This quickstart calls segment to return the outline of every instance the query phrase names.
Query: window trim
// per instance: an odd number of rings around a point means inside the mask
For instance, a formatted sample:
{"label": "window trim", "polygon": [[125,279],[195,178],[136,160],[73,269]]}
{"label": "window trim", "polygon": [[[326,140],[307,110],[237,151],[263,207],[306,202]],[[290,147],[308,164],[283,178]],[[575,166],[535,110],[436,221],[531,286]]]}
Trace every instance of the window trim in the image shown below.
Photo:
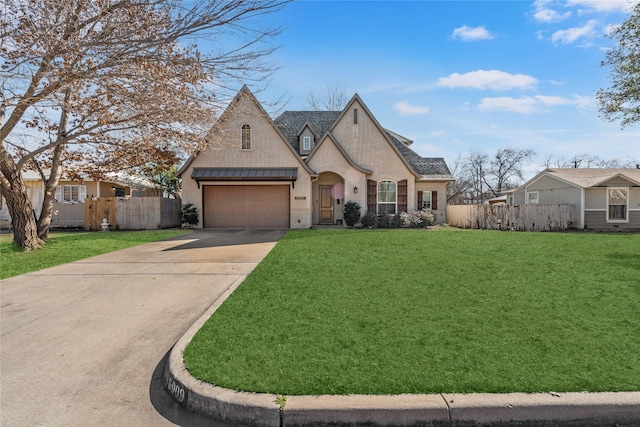
{"label": "window trim", "polygon": [[[241,146],[240,144],[241,151],[248,151],[252,150],[252,137],[251,126],[248,124],[243,124],[241,128]],[[245,140],[245,136],[248,137]],[[245,134],[245,130],[246,132],[246,136]]]}
{"label": "window trim", "polygon": [[[606,223],[629,223],[629,199],[630,193],[628,187],[607,187],[606,196]],[[612,205],[615,206],[624,206],[624,214],[625,218],[610,218],[610,201],[610,197],[609,195],[611,190],[621,190],[625,191],[625,198],[626,203],[623,205]]]}
{"label": "window trim", "polygon": [[[65,184],[56,186],[54,198],[56,203],[66,203],[70,204],[77,203],[84,203],[86,196],[86,185],[70,184]],[[64,200],[65,188],[69,188],[72,200]],[[73,200],[73,188],[77,188],[78,195],[77,200]]]}
{"label": "window trim", "polygon": [[[422,205],[420,208],[420,210],[429,210],[429,211],[433,210],[432,208],[433,204],[433,200],[432,195],[433,197],[432,191],[427,190],[423,190],[422,193]],[[425,206],[425,195],[428,194],[429,194],[429,206],[427,209]]]}
{"label": "window trim", "polygon": [[[539,191],[527,191],[527,196],[526,203],[527,205],[532,204],[540,204],[539,193]],[[530,195],[531,195],[534,194],[536,195],[535,202],[531,202]]]}
{"label": "window trim", "polygon": [[[390,213],[389,215],[394,215],[398,214],[398,182],[391,180],[382,180],[377,182],[376,191],[376,210],[377,214],[381,214],[380,207],[382,205],[394,205],[394,213]],[[383,183],[393,183],[395,187],[395,198],[394,202],[381,202],[380,191],[380,185]]]}
{"label": "window trim", "polygon": [[309,136],[303,136],[303,141],[302,150],[305,151],[310,151],[311,149],[311,137]]}

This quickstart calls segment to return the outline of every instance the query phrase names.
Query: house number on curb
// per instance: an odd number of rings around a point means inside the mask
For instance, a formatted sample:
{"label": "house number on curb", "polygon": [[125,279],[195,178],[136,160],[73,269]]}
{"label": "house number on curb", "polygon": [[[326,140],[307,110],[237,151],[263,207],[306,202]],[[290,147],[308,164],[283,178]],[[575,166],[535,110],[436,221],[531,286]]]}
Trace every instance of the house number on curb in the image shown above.
{"label": "house number on curb", "polygon": [[173,376],[169,376],[167,382],[167,389],[172,396],[178,403],[182,404],[186,404],[186,400],[187,394],[186,390],[182,384],[176,380]]}

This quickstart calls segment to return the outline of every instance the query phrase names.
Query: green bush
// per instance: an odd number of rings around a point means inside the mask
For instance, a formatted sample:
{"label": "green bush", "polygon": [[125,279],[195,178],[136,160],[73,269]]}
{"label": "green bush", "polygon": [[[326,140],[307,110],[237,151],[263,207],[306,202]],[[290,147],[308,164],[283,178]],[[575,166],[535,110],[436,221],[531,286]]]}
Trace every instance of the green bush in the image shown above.
{"label": "green bush", "polygon": [[377,222],[377,227],[380,228],[390,228],[391,218],[389,214],[385,212],[383,212],[378,215]]}
{"label": "green bush", "polygon": [[369,212],[364,216],[362,217],[361,222],[363,226],[363,227],[374,228],[377,226],[377,222],[378,218],[375,212]]}
{"label": "green bush", "polygon": [[185,224],[190,226],[197,225],[199,220],[198,215],[198,209],[191,203],[187,203],[182,206],[181,213],[181,220],[182,224]]}
{"label": "green bush", "polygon": [[352,227],[359,221],[360,217],[360,205],[356,202],[349,200],[344,205],[344,213],[343,213],[346,226]]}

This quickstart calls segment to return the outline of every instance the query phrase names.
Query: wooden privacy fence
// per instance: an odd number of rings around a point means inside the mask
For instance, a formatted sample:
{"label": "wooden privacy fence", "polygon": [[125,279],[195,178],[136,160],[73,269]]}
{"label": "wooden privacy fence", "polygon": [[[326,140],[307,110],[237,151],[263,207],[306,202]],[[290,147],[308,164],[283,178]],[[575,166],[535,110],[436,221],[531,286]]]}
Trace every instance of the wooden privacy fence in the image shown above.
{"label": "wooden privacy fence", "polygon": [[571,206],[567,204],[555,205],[530,205],[512,206],[504,204],[484,205],[453,205],[447,206],[447,221],[449,225],[461,228],[500,230],[535,231],[560,231],[568,229],[571,223]]}
{"label": "wooden privacy fence", "polygon": [[158,197],[148,197],[110,198],[87,198],[85,202],[85,211],[84,226],[85,230],[97,231],[101,230],[102,219],[107,218],[111,230],[151,230],[177,227],[181,225],[180,213],[181,207],[181,200]]}

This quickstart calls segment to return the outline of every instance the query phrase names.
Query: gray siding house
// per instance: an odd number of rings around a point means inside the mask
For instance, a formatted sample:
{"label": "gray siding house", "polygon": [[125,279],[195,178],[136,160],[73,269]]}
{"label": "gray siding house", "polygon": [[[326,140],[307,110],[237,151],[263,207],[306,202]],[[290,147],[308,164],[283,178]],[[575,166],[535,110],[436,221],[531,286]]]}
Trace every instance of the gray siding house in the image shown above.
{"label": "gray siding house", "polygon": [[446,183],[454,180],[443,158],[424,158],[409,148],[411,141],[382,127],[357,93],[342,111],[287,111],[272,120],[246,85],[239,92],[219,119],[209,135],[210,145],[185,163],[181,169],[183,202],[192,202],[200,211],[199,228],[308,228],[317,224],[343,224],[343,204],[351,200],[360,204],[363,216],[367,211],[397,213],[425,209],[432,210],[438,223],[446,223]]}
{"label": "gray siding house", "polygon": [[593,168],[548,168],[515,190],[510,195],[509,202],[514,205],[541,204],[571,204],[571,226],[581,229],[604,230],[640,230],[640,169],[624,168],[597,169]]}

